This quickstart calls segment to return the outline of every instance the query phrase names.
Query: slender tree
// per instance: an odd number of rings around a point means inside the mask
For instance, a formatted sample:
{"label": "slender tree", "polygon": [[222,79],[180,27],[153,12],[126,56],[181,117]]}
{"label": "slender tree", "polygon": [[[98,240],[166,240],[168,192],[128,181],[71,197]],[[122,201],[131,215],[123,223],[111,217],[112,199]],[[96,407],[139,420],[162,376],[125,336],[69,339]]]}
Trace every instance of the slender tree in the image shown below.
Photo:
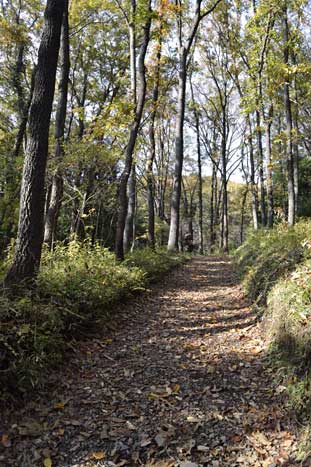
{"label": "slender tree", "polygon": [[122,261],[124,258],[124,232],[128,207],[127,188],[128,181],[132,167],[134,150],[143,112],[145,102],[146,92],[145,58],[150,38],[151,16],[151,2],[148,0],[147,4],[146,19],[143,28],[143,35],[138,62],[138,68],[139,88],[137,91],[137,105],[134,112],[134,119],[131,126],[129,138],[126,150],[125,161],[124,167],[120,178],[118,200],[118,213],[116,233],[115,244],[115,251],[117,259]]}
{"label": "slender tree", "polygon": [[[55,146],[54,153],[55,161],[58,165],[63,152],[63,148],[68,94],[68,88],[70,65],[69,34],[68,7],[68,0],[65,0],[65,6],[62,25],[61,42],[61,70],[59,82],[59,91],[55,125]],[[63,193],[63,174],[58,166],[52,178],[48,200],[48,204],[45,221],[44,242],[48,244],[51,249],[54,237]]]}
{"label": "slender tree", "polygon": [[189,63],[189,56],[200,22],[207,16],[213,12],[221,0],[217,0],[213,5],[204,12],[202,12],[202,0],[196,0],[195,14],[191,24],[189,35],[184,39],[183,21],[182,14],[182,5],[180,0],[178,0],[177,4],[179,8],[178,21],[179,58],[178,83],[178,91],[177,114],[175,141],[175,161],[173,185],[171,200],[170,223],[170,227],[168,243],[168,250],[171,251],[178,249],[179,221],[180,215],[179,210],[180,206],[182,173],[184,153],[184,131],[185,109],[186,86],[187,78],[187,71]]}

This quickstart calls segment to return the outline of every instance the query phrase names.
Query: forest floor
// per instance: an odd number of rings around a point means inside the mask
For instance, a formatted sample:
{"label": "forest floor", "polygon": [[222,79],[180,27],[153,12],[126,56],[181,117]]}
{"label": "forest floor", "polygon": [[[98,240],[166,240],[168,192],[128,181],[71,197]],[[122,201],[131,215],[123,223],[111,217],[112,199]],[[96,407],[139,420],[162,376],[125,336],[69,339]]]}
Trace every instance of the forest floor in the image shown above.
{"label": "forest floor", "polygon": [[173,272],[149,291],[116,308],[115,321],[91,339],[77,343],[64,368],[48,379],[49,390],[43,394],[38,394],[13,413],[8,410],[1,414],[0,433],[0,465],[4,467],[51,467],[131,466],[230,467],[291,467],[301,465],[296,459],[297,443],[295,423],[285,409],[283,388],[274,381],[274,372],[269,365],[266,352],[267,346],[262,328],[244,297],[236,275],[228,258],[198,257]]}

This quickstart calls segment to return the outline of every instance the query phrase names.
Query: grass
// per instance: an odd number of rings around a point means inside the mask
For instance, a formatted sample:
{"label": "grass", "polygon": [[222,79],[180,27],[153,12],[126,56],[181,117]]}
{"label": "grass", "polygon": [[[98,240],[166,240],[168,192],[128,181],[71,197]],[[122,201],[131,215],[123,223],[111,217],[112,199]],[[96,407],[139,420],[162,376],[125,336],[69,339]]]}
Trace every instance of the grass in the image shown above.
{"label": "grass", "polygon": [[234,256],[243,281],[244,290],[251,299],[259,304],[266,304],[267,298],[270,290],[277,282],[281,278],[289,272],[295,270],[298,264],[310,256],[310,250],[306,247],[308,238],[311,238],[311,222],[306,220],[302,220],[293,227],[289,227],[285,224],[279,224],[273,230],[263,229],[256,232],[250,232],[244,244],[236,250]]}
{"label": "grass", "polygon": [[82,244],[75,241],[68,245],[58,244],[53,252],[44,251],[39,275],[35,292],[25,292],[23,296],[13,298],[3,293],[0,297],[0,386],[5,390],[5,394],[25,391],[42,383],[45,370],[50,369],[61,363],[66,349],[72,340],[86,334],[100,322],[109,320],[113,316],[115,303],[145,289],[149,283],[159,279],[168,271],[186,261],[190,255],[173,254],[163,250],[154,251],[149,249],[138,250],[130,254],[123,263],[117,263],[113,254],[108,250],[98,245],[92,246],[87,242]]}
{"label": "grass", "polygon": [[282,224],[269,231],[265,230],[250,233],[245,244],[236,251],[235,256],[241,275],[245,291],[254,302],[265,307],[264,317],[265,325],[270,341],[270,353],[271,363],[274,367],[279,383],[285,386],[289,397],[288,402],[299,418],[302,423],[304,433],[310,434],[303,437],[300,454],[302,459],[311,453],[310,437],[311,429],[311,273],[311,220],[301,220],[293,228]]}

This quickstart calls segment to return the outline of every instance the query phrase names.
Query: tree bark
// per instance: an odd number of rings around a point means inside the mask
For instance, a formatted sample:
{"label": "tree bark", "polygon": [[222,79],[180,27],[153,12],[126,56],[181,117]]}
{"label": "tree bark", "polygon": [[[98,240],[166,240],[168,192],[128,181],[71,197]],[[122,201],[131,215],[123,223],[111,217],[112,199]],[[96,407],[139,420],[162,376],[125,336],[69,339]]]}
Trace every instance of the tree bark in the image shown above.
{"label": "tree bark", "polygon": [[151,248],[155,248],[155,219],[154,196],[153,166],[156,154],[155,125],[159,95],[160,77],[160,65],[162,50],[162,22],[160,25],[158,48],[156,56],[155,81],[152,93],[152,97],[149,134],[150,142],[150,151],[146,166],[147,189],[148,211],[148,244]]}
{"label": "tree bark", "polygon": [[128,192],[128,207],[125,225],[124,232],[124,237],[123,242],[124,252],[126,252],[132,247],[135,240],[134,235],[134,221],[136,206],[136,164],[133,162],[127,188]]}
{"label": "tree bark", "polygon": [[[199,251],[202,255],[204,251],[203,224],[203,194],[202,187],[203,189],[202,178],[202,165],[201,148],[200,125],[200,116],[198,111],[196,107],[196,104],[194,100],[194,93],[192,83],[190,79],[191,95],[194,107],[194,114],[195,124],[196,138],[197,154],[198,176],[198,196],[199,218]],[[214,163],[213,166],[214,169]]]}
{"label": "tree bark", "polygon": [[180,52],[178,93],[177,116],[176,128],[175,149],[175,165],[171,200],[170,221],[170,226],[168,244],[168,250],[171,251],[178,250],[179,221],[180,217],[179,209],[180,205],[181,189],[181,185],[183,162],[184,153],[183,149],[184,145],[184,129],[185,107],[187,69],[186,65],[187,61],[187,55],[186,50],[183,46]]}
{"label": "tree bark", "polygon": [[[288,194],[288,225],[294,225],[295,221],[295,194],[294,171],[294,161],[292,143],[292,132],[293,128],[291,103],[290,96],[290,85],[288,72],[286,73],[283,92],[284,98],[286,130],[286,152],[287,170],[288,182],[287,186]],[[289,65],[289,30],[287,8],[285,4],[283,12],[283,24],[284,46],[284,64],[287,68]]]}
{"label": "tree bark", "polygon": [[43,32],[39,49],[37,70],[35,80],[33,97],[29,113],[29,134],[22,180],[20,208],[19,225],[15,255],[12,265],[5,279],[5,284],[11,284],[26,280],[30,281],[34,279],[39,269],[42,249],[45,194],[45,176],[48,152],[49,129],[55,86],[57,63],[59,51],[62,20],[65,4],[64,0],[47,0]]}
{"label": "tree bark", "polygon": [[[59,93],[55,124],[55,141],[54,157],[57,164],[63,153],[63,144],[65,129],[65,125],[67,109],[68,87],[70,67],[69,31],[68,10],[68,0],[65,0],[65,7],[62,24],[61,45],[61,71],[59,85]],[[52,248],[59,214],[63,195],[63,176],[60,169],[58,167],[53,176],[51,185],[49,201],[45,221],[44,242],[48,244],[49,248]]]}
{"label": "tree bark", "polygon": [[210,9],[201,14],[201,8],[202,0],[196,0],[196,9],[194,18],[190,28],[190,32],[188,37],[184,43],[183,41],[182,18],[178,16],[179,55],[179,68],[178,91],[177,116],[175,139],[175,164],[173,184],[171,199],[170,226],[168,244],[168,251],[178,250],[179,218],[180,214],[179,212],[181,192],[181,181],[183,165],[184,149],[184,130],[185,108],[186,85],[187,75],[187,60],[200,23],[202,19],[210,14],[217,6],[221,0],[216,0]]}
{"label": "tree bark", "polygon": [[150,0],[148,0],[148,16],[144,27],[144,31],[138,63],[138,72],[140,84],[138,94],[138,99],[133,122],[130,131],[129,139],[126,150],[125,165],[120,178],[118,201],[118,215],[116,231],[115,248],[116,258],[122,262],[124,259],[124,250],[123,239],[128,206],[127,191],[127,182],[132,168],[133,154],[144,108],[146,92],[145,58],[150,38],[151,16],[151,5]]}
{"label": "tree bark", "polygon": [[268,118],[266,122],[266,147],[267,163],[266,167],[267,181],[267,225],[270,229],[273,227],[274,219],[274,209],[273,186],[272,166],[271,143],[271,136],[272,114],[272,107],[271,107]]}

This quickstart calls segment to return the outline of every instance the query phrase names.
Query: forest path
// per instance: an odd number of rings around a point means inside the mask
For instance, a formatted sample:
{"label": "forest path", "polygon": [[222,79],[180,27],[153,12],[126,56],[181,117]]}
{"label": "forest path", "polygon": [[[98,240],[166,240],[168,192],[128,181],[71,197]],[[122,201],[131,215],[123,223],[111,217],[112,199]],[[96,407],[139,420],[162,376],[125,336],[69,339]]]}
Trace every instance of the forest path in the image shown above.
{"label": "forest path", "polygon": [[74,356],[52,387],[49,393],[26,405],[5,428],[12,446],[0,450],[0,466],[45,467],[143,466],[220,467],[255,467],[298,466],[295,457],[297,442],[292,424],[283,407],[282,388],[275,386],[266,358],[266,345],[261,328],[243,296],[237,277],[228,258],[196,257],[186,265],[176,270],[150,291],[118,309],[118,326],[107,334],[100,331],[96,338],[78,345]]}

